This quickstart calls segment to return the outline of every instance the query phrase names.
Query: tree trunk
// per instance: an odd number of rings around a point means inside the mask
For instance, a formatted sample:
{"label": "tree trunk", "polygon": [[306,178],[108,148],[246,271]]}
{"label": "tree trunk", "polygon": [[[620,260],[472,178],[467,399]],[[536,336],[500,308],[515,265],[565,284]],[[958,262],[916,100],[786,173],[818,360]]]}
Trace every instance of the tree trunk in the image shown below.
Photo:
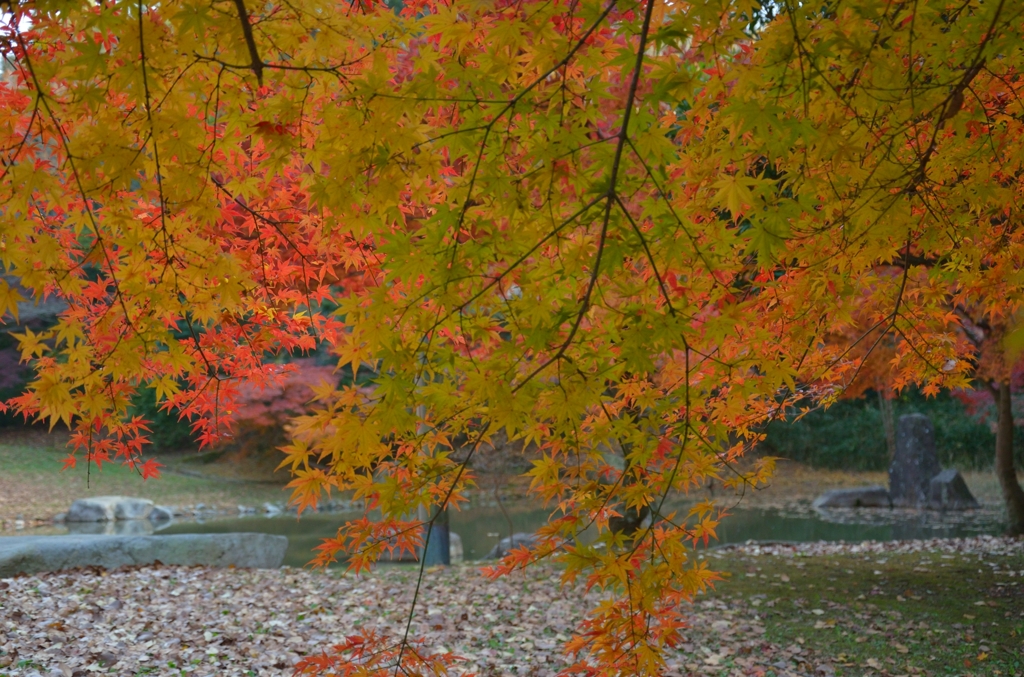
{"label": "tree trunk", "polygon": [[1014,465],[1013,448],[1014,422],[1013,418],[1010,383],[1006,381],[999,384],[996,399],[998,414],[998,424],[996,440],[996,472],[1006,504],[1008,519],[1008,534],[1017,536],[1024,535],[1024,490],[1018,482]]}
{"label": "tree trunk", "polygon": [[882,421],[886,442],[889,460],[890,462],[895,458],[896,446],[896,433],[893,402],[888,388],[883,389],[879,388],[877,394],[879,401],[879,409]]}

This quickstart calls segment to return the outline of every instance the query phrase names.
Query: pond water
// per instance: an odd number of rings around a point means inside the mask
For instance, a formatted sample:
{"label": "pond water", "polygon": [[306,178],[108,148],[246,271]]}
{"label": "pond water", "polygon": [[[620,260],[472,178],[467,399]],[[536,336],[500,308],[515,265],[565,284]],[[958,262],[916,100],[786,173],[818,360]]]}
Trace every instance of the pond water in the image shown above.
{"label": "pond water", "polygon": [[[946,537],[963,537],[1000,533],[1004,528],[1000,511],[986,509],[957,513],[925,511],[870,509],[815,511],[804,505],[786,510],[735,507],[719,525],[717,544],[757,541],[828,541],[901,540]],[[325,514],[305,514],[301,519],[291,516],[255,516],[197,522],[178,522],[160,530],[161,534],[190,533],[256,532],[285,535],[290,539],[284,564],[297,567],[305,565],[312,557],[312,550],[323,538],[334,536],[338,527],[354,515],[341,513]],[[510,527],[507,519],[498,507],[481,505],[450,514],[450,529],[461,536],[466,560],[480,560],[495,546],[500,538],[508,536]],[[546,522],[550,514],[548,510],[519,507],[510,511],[512,526],[516,532],[532,532]]]}

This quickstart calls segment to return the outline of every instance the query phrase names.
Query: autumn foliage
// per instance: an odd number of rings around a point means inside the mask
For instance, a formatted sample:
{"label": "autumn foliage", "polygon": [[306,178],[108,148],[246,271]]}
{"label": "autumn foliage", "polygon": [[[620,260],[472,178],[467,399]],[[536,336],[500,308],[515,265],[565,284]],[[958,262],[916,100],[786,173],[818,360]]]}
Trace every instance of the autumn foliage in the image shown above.
{"label": "autumn foliage", "polygon": [[[967,385],[978,350],[965,336],[958,307],[1015,331],[1022,295],[1021,165],[1024,112],[1020,97],[1022,17],[1017,3],[766,3],[749,0],[573,0],[476,3],[412,0],[397,8],[373,2],[35,2],[14,6],[1,32],[11,69],[0,90],[0,263],[36,296],[59,295],[70,304],[55,328],[21,337],[21,349],[38,373],[28,393],[11,404],[27,415],[74,427],[74,454],[92,463],[120,460],[156,472],[143,458],[144,422],[127,417],[130,397],[151,387],[165,407],[192,420],[204,444],[228,431],[241,387],[274,387],[281,375],[267,357],[331,345],[341,365],[373,370],[372,388],[317,386],[315,411],[293,420],[286,458],[300,509],[314,505],[325,492],[348,491],[368,505],[367,519],[351,521],[320,549],[320,562],[341,555],[360,570],[387,548],[415,548],[423,536],[415,515],[461,504],[473,451],[499,432],[540,449],[530,490],[553,511],[536,547],[515,551],[493,570],[499,576],[549,557],[564,563],[564,577],[608,592],[567,647],[585,657],[571,669],[582,674],[658,674],[661,654],[680,638],[685,601],[717,578],[693,553],[713,536],[719,515],[714,506],[685,504],[686,492],[710,478],[745,489],[767,481],[772,460],[737,466],[766,425],[803,399],[825,404],[843,393],[876,347],[889,341],[888,374],[894,384],[920,383],[926,391]],[[404,640],[378,667],[444,668]],[[333,656],[360,656],[373,638],[348,639]],[[16,293],[1,285],[0,311],[16,312]],[[326,657],[322,669],[360,674]],[[451,454],[456,440],[468,440],[468,454]]]}

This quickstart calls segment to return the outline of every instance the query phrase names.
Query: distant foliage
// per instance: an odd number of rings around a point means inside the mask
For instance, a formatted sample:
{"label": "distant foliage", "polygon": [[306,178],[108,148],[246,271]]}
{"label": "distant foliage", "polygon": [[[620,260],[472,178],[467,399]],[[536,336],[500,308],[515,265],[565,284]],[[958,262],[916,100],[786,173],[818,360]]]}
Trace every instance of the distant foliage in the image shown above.
{"label": "distant foliage", "polygon": [[[266,387],[246,385],[239,389],[239,394],[230,413],[224,411],[226,422],[232,426],[232,432],[224,437],[218,446],[240,452],[240,458],[255,453],[276,452],[276,447],[286,442],[285,427],[291,418],[307,411],[316,386],[326,382],[333,388],[340,380],[342,384],[352,383],[351,369],[340,370],[336,375],[334,368],[317,364],[314,359],[299,359],[279,365],[285,374],[277,383]],[[145,419],[151,432],[148,436],[156,452],[164,452],[195,449],[199,446],[191,423],[157,404],[155,392],[151,389],[143,389],[133,399],[133,413]]]}
{"label": "distant foliage", "polygon": [[[237,461],[267,454],[278,455],[277,448],[287,442],[286,426],[296,416],[310,412],[310,405],[318,388],[332,390],[339,385],[339,377],[334,367],[318,365],[314,359],[297,359],[277,366],[284,372],[282,376],[273,383],[262,386],[247,384],[241,386],[232,410],[223,412],[229,417],[232,429],[215,445],[233,453]],[[341,375],[341,381],[350,380],[350,373]]]}
{"label": "distant foliage", "polygon": [[[877,395],[869,391],[864,397],[852,400],[840,400],[827,409],[816,410],[797,420],[779,421],[772,424],[761,447],[763,452],[816,467],[847,470],[885,470],[890,462]],[[922,413],[930,417],[935,429],[936,445],[941,464],[960,469],[986,469],[992,467],[995,436],[988,419],[984,418],[984,409],[972,410],[964,402],[965,393],[944,393],[928,399],[915,389],[905,392],[894,401],[895,418],[910,413]],[[1024,461],[1024,435],[1015,435],[1015,454],[1018,462]]]}
{"label": "distant foliage", "polygon": [[148,421],[147,426],[150,430],[149,438],[155,451],[159,453],[194,448],[198,445],[192,433],[191,425],[185,420],[181,420],[177,412],[168,412],[161,409],[158,405],[155,392],[151,389],[144,389],[139,391],[133,399],[133,407],[135,414]]}
{"label": "distant foliage", "polygon": [[[0,333],[0,400],[5,400],[22,394],[33,375],[31,368],[21,362],[20,352],[17,348],[17,342],[9,332]],[[24,425],[25,417],[13,411],[0,412],[0,426]]]}
{"label": "distant foliage", "polygon": [[336,387],[338,379],[333,367],[318,366],[307,360],[296,360],[281,368],[285,370],[284,376],[275,382],[261,387],[250,384],[245,384],[239,388],[239,395],[235,402],[236,409],[231,414],[236,425],[256,427],[282,427],[293,417],[306,411],[317,387],[327,386],[332,390]]}

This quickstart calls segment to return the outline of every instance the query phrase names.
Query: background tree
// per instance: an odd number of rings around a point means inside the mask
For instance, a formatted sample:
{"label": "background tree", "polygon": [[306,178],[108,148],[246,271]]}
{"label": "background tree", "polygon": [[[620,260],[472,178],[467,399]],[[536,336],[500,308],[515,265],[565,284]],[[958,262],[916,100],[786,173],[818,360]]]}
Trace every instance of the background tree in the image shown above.
{"label": "background tree", "polygon": [[[771,473],[770,459],[741,474],[733,464],[798,397],[833,400],[858,369],[859,359],[826,338],[852,324],[853,311],[871,319],[863,343],[896,333],[893,383],[920,383],[926,392],[965,384],[974,353],[947,298],[967,294],[988,316],[1013,318],[1021,298],[1018,245],[1020,10],[1012,3],[895,5],[879,0],[779,5],[773,20],[752,0],[708,0],[680,6],[649,0],[466,3],[413,0],[397,13],[383,4],[305,0],[249,6],[244,2],[39,2],[12,5],[3,33],[14,76],[1,87],[0,263],[36,296],[59,295],[70,305],[55,328],[20,339],[39,376],[15,405],[27,415],[74,426],[74,444],[90,463],[119,457],[152,476],[155,464],[141,459],[143,422],[129,416],[128,402],[142,386],[194,421],[204,443],[223,432],[239,382],[269,383],[281,375],[265,356],[333,344],[341,364],[374,369],[374,389],[319,387],[317,412],[297,419],[286,455],[299,508],[313,505],[324,491],[352,491],[385,517],[352,521],[321,546],[320,563],[343,551],[358,570],[389,548],[415,548],[423,525],[403,518],[424,507],[435,517],[462,498],[473,450],[499,432],[542,450],[531,471],[533,490],[554,512],[535,547],[512,552],[494,572],[498,575],[551,556],[563,562],[566,582],[581,578],[609,593],[566,646],[578,659],[571,672],[657,675],[662,651],[678,639],[682,603],[715,578],[691,549],[714,535],[717,513],[710,504],[678,508],[676,499],[708,478],[755,486]],[[304,667],[327,670],[355,657],[360,669],[427,660],[400,638],[374,638],[370,665],[365,642],[352,642]],[[651,516],[635,530],[611,528],[622,513]],[[454,458],[446,449],[464,434],[472,451]],[[2,310],[15,309],[16,294],[2,287]],[[941,267],[916,265],[921,256],[944,258]],[[622,465],[609,463],[608,448],[623,449]]]}
{"label": "background tree", "polygon": [[1007,330],[1008,325],[1012,326],[1013,320],[1002,315],[982,313],[982,320],[976,320],[969,316],[969,310],[961,306],[957,310],[961,318],[965,334],[978,351],[977,378],[988,398],[964,396],[975,411],[986,398],[995,406],[994,426],[996,431],[995,454],[995,469],[1006,504],[1009,534],[1024,535],[1024,492],[1018,479],[1014,456],[1016,419],[1014,414],[1013,390],[1020,387],[1023,366],[1020,361],[1019,329]]}
{"label": "background tree", "polygon": [[[996,468],[1006,498],[1011,534],[1024,530],[1020,506],[1024,498],[1013,467],[1013,425],[1009,405],[1009,376],[1013,363],[1003,337],[1015,330],[1021,300],[1016,272],[1021,264],[1021,236],[1016,207],[1020,198],[1020,152],[1015,143],[1020,130],[1019,69],[1007,40],[1021,27],[1021,8],[998,2],[979,7],[931,8],[886,12],[862,3],[828,6],[819,14],[786,5],[791,30],[768,31],[757,52],[778,69],[767,87],[778,95],[768,107],[756,83],[740,111],[760,110],[752,140],[736,147],[768,163],[788,177],[795,202],[815,195],[818,205],[784,224],[786,239],[780,257],[792,256],[792,244],[827,233],[835,239],[835,258],[845,266],[858,259],[882,264],[858,273],[859,301],[845,306],[844,317],[832,323],[833,331],[846,332],[850,355],[865,357],[888,343],[892,370],[882,378],[900,390],[914,374],[898,368],[907,359],[924,360],[930,372],[966,372],[975,366],[980,380],[1006,392],[1005,417],[1001,415],[996,444]],[[751,220],[769,238],[761,256],[772,256],[773,216],[768,212]],[[926,394],[937,392],[934,384],[923,387]]]}

